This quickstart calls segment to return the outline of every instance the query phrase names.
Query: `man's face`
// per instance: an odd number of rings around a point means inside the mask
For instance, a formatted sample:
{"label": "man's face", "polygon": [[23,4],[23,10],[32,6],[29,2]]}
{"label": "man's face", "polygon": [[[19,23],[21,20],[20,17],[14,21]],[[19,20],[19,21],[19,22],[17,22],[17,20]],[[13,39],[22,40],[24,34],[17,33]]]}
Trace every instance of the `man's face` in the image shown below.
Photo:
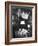
{"label": "man's face", "polygon": [[28,19],[29,13],[22,11],[20,10],[22,9],[18,9],[18,10],[17,14],[19,18],[20,16],[24,19]]}
{"label": "man's face", "polygon": [[21,13],[21,17],[24,19],[28,19],[29,13],[26,12],[25,14],[24,11]]}

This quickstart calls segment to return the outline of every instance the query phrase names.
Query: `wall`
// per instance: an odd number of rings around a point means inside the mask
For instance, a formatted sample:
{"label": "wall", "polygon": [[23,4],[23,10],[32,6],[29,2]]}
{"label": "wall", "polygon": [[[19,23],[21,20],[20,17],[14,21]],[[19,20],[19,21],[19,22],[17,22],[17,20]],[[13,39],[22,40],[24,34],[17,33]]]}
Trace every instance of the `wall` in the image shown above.
{"label": "wall", "polygon": [[[0,0],[0,46],[5,46],[5,0]],[[31,43],[27,44],[18,44],[12,46],[37,46],[38,46],[38,43]],[[38,5],[38,0],[11,0],[14,1],[25,2],[30,2],[37,3]],[[37,8],[37,15],[38,13],[38,6]],[[38,20],[38,14],[37,16],[37,22]],[[37,31],[37,35],[38,37],[38,33]],[[11,46],[13,45],[9,45]],[[7,1],[8,0],[6,0],[6,1]],[[38,28],[38,25],[37,26]],[[37,28],[37,30],[38,30],[38,29]],[[37,39],[38,39],[38,38],[37,37]],[[6,46],[7,46],[7,45],[6,44]]]}

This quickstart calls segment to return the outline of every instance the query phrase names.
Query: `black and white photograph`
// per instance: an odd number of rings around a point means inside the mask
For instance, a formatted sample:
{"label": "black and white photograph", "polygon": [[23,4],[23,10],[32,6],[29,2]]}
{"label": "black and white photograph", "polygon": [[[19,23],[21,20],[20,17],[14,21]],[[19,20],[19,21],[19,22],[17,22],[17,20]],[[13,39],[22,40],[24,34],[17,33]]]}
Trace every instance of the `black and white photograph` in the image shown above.
{"label": "black and white photograph", "polygon": [[32,37],[32,7],[27,7],[15,6],[11,6],[11,27],[12,31],[11,29],[13,38],[21,38]]}

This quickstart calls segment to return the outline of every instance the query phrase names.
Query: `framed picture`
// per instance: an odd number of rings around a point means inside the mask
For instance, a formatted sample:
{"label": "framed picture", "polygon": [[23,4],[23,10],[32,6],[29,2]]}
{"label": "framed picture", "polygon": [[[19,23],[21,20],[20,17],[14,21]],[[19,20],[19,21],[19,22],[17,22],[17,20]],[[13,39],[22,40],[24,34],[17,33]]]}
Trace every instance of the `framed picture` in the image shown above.
{"label": "framed picture", "polygon": [[37,4],[35,3],[30,3],[16,2],[11,2],[7,1],[6,3],[5,1],[5,44],[15,44],[28,43],[32,43],[37,42]]}

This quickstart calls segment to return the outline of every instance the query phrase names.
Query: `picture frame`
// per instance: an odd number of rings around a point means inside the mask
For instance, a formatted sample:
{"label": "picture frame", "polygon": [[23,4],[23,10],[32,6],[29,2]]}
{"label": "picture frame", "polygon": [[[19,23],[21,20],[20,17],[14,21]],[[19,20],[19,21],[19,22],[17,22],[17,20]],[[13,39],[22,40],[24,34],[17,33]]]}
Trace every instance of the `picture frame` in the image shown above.
{"label": "picture frame", "polygon": [[37,41],[37,4],[35,3],[30,3],[20,2],[16,2],[9,1],[5,2],[5,44],[9,45],[10,44],[16,44],[29,43],[36,43]]}

